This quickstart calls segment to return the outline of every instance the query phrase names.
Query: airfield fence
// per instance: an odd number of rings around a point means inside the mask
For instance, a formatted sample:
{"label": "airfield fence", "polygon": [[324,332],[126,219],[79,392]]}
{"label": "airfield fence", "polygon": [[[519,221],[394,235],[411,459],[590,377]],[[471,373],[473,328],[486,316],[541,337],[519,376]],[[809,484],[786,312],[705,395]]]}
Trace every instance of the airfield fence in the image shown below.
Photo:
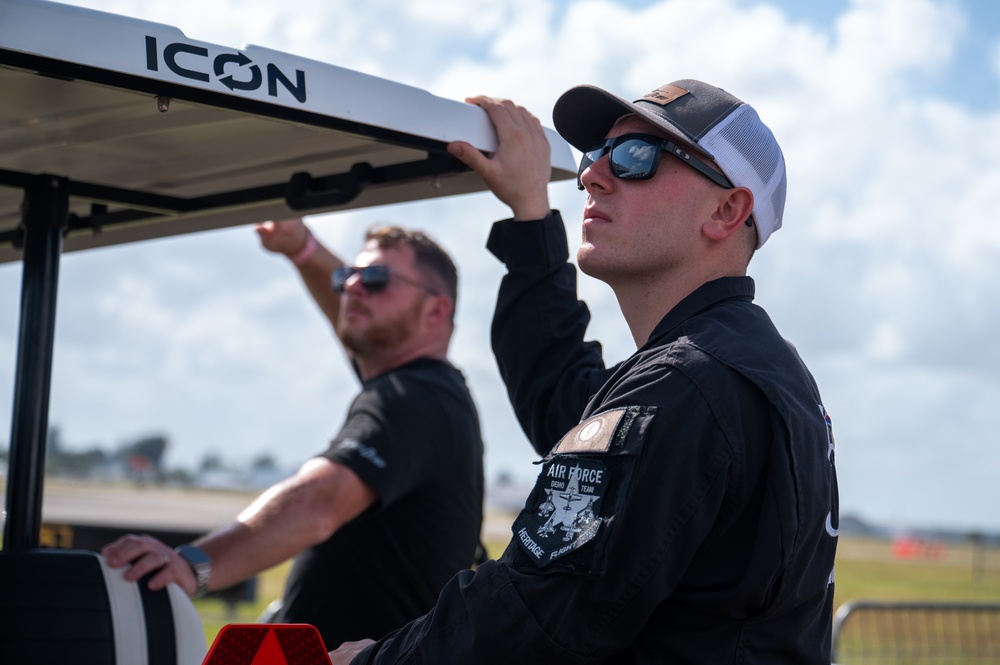
{"label": "airfield fence", "polygon": [[1000,663],[1000,603],[900,602],[859,601],[846,602],[835,615],[833,630],[833,662],[839,665],[976,665],[983,663]]}

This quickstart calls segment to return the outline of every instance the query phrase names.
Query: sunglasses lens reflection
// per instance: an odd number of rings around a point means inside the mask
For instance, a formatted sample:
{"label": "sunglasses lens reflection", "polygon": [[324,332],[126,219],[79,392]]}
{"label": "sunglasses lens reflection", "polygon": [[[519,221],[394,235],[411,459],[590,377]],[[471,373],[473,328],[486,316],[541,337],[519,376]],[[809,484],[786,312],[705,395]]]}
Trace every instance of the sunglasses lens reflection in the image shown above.
{"label": "sunglasses lens reflection", "polygon": [[389,279],[389,272],[386,266],[375,265],[358,268],[345,266],[335,270],[332,281],[334,292],[341,293],[346,289],[346,283],[354,274],[358,274],[361,286],[371,293],[378,292],[387,286]]}
{"label": "sunglasses lens reflection", "polygon": [[612,151],[612,162],[615,166],[619,178],[637,179],[648,178],[653,170],[653,165],[660,153],[659,147],[638,139],[630,139],[617,146]]}
{"label": "sunglasses lens reflection", "polygon": [[617,178],[624,179],[645,179],[651,177],[660,153],[659,146],[642,139],[628,139],[613,147],[610,156],[611,164]]}
{"label": "sunglasses lens reflection", "polygon": [[609,165],[613,176],[620,179],[639,180],[651,178],[655,172],[661,152],[660,142],[652,138],[625,136],[598,142],[583,153],[578,172],[578,183],[584,171],[607,153],[609,157]]}

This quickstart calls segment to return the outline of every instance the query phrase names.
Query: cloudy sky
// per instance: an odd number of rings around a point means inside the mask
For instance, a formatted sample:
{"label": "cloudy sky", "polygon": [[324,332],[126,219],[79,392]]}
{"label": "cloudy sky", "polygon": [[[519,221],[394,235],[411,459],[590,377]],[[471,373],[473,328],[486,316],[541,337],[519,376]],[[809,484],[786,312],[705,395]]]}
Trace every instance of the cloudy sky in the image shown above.
{"label": "cloudy sky", "polygon": [[[843,512],[892,526],[933,526],[1000,531],[1000,449],[996,424],[1000,401],[1000,93],[1000,5],[991,0],[651,0],[454,0],[298,0],[292,4],[263,0],[75,0],[75,4],[173,25],[193,39],[231,46],[256,44],[381,76],[455,99],[481,93],[514,98],[551,126],[552,103],[568,86],[591,82],[633,99],[673,79],[699,77],[752,102],[783,145],[789,172],[785,225],[750,264],[759,300],[812,368],[834,421]],[[66,255],[62,265],[50,418],[71,448],[110,447],[148,433],[165,433],[171,440],[168,464],[194,466],[209,452],[235,462],[270,453],[290,469],[321,448],[339,426],[356,384],[334,340],[285,261],[262,252],[250,227]],[[534,475],[533,456],[511,413],[487,346],[489,321],[502,269],[483,247],[491,222],[508,214],[488,193],[309,219],[318,237],[350,258],[359,250],[362,230],[382,220],[428,230],[457,258],[462,281],[453,359],[466,373],[483,416],[489,478],[505,472],[528,482]],[[0,265],[0,429],[0,445],[8,439],[21,274],[19,264]],[[580,291],[595,315],[590,335],[603,342],[609,362],[624,359],[635,349],[609,288],[585,278]],[[564,212],[572,244],[578,242],[583,196],[571,182],[550,186],[553,204]]]}

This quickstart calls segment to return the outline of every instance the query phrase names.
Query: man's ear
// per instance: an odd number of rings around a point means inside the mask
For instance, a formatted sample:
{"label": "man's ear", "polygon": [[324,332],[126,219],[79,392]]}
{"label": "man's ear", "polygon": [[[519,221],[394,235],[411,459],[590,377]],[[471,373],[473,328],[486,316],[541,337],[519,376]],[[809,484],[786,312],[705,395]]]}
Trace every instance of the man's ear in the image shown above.
{"label": "man's ear", "polygon": [[425,309],[425,317],[428,324],[432,326],[437,326],[450,321],[454,307],[454,303],[450,297],[446,295],[436,295],[428,297]]}
{"label": "man's ear", "polygon": [[751,216],[754,202],[752,193],[748,188],[739,187],[723,191],[718,200],[718,204],[709,222],[703,226],[705,234],[710,240],[721,240],[731,235],[739,230]]}

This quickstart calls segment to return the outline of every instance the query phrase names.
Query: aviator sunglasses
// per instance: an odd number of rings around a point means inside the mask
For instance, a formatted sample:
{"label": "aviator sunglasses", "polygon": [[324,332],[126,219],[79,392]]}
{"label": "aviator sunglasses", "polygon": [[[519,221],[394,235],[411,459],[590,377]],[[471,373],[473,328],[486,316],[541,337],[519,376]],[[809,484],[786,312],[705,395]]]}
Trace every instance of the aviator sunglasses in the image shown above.
{"label": "aviator sunglasses", "polygon": [[581,178],[584,171],[606,154],[608,154],[610,171],[615,178],[626,180],[647,180],[654,177],[663,152],[668,152],[691,166],[723,188],[731,189],[735,186],[724,176],[671,141],[650,135],[642,134],[625,134],[620,136],[595,142],[583,153],[578,172],[577,183],[580,190],[584,189]]}
{"label": "aviator sunglasses", "polygon": [[342,293],[345,289],[347,280],[354,274],[358,274],[361,286],[370,293],[376,293],[385,289],[391,278],[396,279],[421,289],[432,295],[438,295],[437,291],[397,273],[392,273],[386,265],[370,265],[363,267],[344,266],[336,269],[333,274],[332,281],[333,290],[337,293]]}

